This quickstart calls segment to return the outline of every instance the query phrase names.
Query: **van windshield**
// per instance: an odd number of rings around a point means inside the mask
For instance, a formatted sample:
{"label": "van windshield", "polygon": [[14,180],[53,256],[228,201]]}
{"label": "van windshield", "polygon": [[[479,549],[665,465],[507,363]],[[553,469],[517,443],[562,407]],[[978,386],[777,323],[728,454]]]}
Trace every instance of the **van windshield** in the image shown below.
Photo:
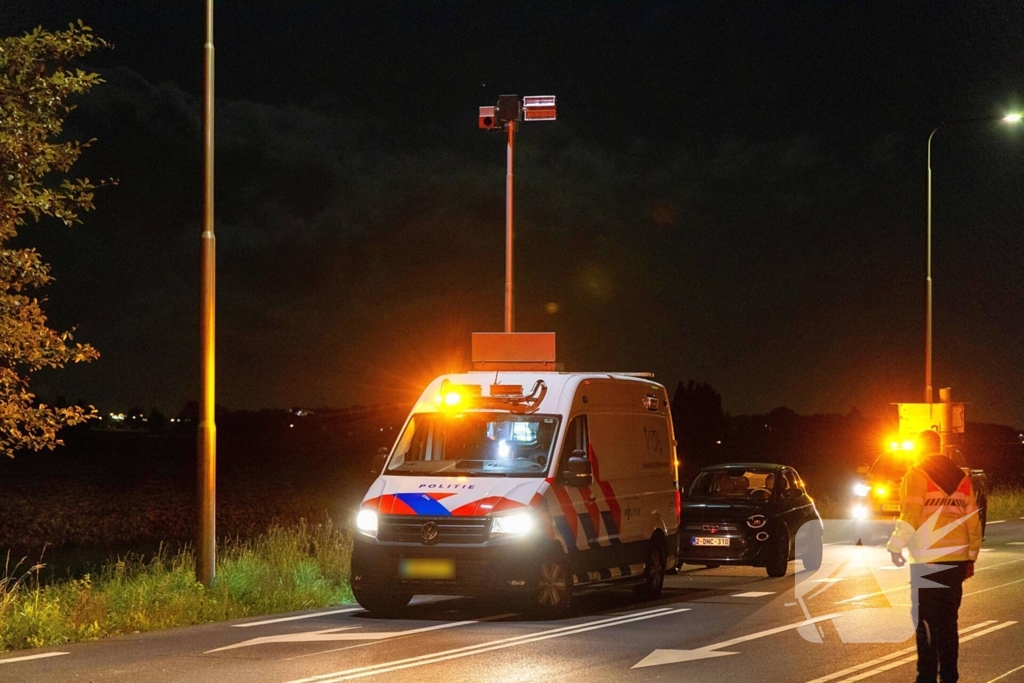
{"label": "van windshield", "polygon": [[559,423],[558,417],[549,415],[520,415],[489,413],[423,413],[412,416],[385,470],[387,474],[425,476],[496,476],[541,477],[546,476]]}

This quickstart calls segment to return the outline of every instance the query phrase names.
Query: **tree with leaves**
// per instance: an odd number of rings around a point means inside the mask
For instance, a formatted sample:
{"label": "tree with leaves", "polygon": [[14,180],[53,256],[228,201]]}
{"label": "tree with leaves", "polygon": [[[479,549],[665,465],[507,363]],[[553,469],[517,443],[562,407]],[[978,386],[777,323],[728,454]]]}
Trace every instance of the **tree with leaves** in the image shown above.
{"label": "tree with leaves", "polygon": [[0,451],[11,458],[18,449],[38,450],[63,445],[57,434],[61,427],[79,424],[97,415],[92,406],[49,406],[37,401],[28,384],[32,374],[44,368],[63,368],[67,363],[90,362],[100,355],[90,345],[73,342],[71,331],[59,332],[49,327],[37,291],[53,280],[50,269],[35,249],[13,245],[19,230],[29,222],[58,220],[68,227],[80,222],[79,215],[94,208],[94,191],[102,184],[67,175],[90,141],[66,140],[63,135],[64,121],[74,107],[70,101],[103,82],[99,75],[74,68],[73,62],[93,50],[110,46],[80,21],[63,31],[50,32],[38,28],[22,36],[0,39]]}

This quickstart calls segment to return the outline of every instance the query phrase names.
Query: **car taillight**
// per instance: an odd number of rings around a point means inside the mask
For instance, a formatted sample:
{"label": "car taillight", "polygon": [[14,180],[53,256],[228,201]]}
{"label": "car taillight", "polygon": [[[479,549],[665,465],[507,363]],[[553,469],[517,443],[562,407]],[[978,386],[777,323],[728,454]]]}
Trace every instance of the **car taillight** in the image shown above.
{"label": "car taillight", "polygon": [[677,516],[677,520],[681,519],[681,491],[677,487],[675,494],[675,499]]}

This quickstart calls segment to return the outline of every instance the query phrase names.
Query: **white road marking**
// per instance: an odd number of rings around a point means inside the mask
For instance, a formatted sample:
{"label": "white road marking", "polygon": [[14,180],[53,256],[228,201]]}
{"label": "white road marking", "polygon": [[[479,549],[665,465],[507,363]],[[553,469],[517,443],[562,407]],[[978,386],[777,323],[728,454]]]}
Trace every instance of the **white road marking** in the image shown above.
{"label": "white road marking", "polygon": [[354,607],[352,608],[340,609],[316,613],[270,619],[252,622],[231,625],[236,628],[245,628],[304,619],[312,618],[329,615],[362,611],[362,607]]}
{"label": "white road marking", "polygon": [[1022,665],[1005,673],[987,682],[989,683],[994,683],[999,680],[1002,679],[1011,674],[1024,669],[1024,665]]}
{"label": "white road marking", "polygon": [[832,583],[842,581],[845,577],[834,577],[832,578],[812,579],[811,582],[814,583]]}
{"label": "white road marking", "polygon": [[[874,676],[910,663],[917,661],[917,653],[912,655],[870,670],[853,677],[845,679],[839,683],[854,683]],[[974,633],[959,640],[961,645],[966,642],[1013,625],[1019,622],[1015,621],[1008,621]]]}
{"label": "white road marking", "polygon": [[[875,665],[915,651],[917,646],[913,646],[889,654],[848,668],[810,681],[807,683],[826,683],[851,673],[865,669]],[[988,620],[959,630],[960,635],[979,629],[997,622],[997,620]]]}
{"label": "white road marking", "polygon": [[0,659],[0,665],[18,662],[48,658],[71,654],[68,652],[51,652],[45,653],[9,658],[5,659]]}
{"label": "white road marking", "polygon": [[[835,604],[837,605],[860,601],[866,598],[882,595],[898,590],[908,590],[909,585],[902,585],[867,594],[863,594],[839,601]],[[975,569],[975,573],[992,569],[1012,563],[1024,562],[1024,558],[981,567]]]}
{"label": "white road marking", "polygon": [[1019,579],[1007,583],[979,590],[966,593],[964,593],[964,597],[971,595],[987,592],[993,590],[1004,587],[1024,582],[1024,579]]}
{"label": "white road marking", "polygon": [[[374,645],[385,641],[377,640],[375,641],[363,642],[353,645],[347,645],[342,647],[308,653],[285,658],[280,661],[289,661],[328,654],[345,650],[352,649]],[[513,617],[518,615],[518,613],[506,613],[485,617],[478,620],[480,623],[500,620],[509,617]],[[388,642],[415,635],[417,631],[411,631],[386,639]]]}
{"label": "white road marking", "polygon": [[690,608],[672,609],[666,607],[639,613],[627,614],[601,620],[552,629],[546,631],[503,639],[405,659],[336,672],[291,681],[287,683],[333,683],[430,664],[516,646],[630,623],[690,611]]}
{"label": "white road marking", "polygon": [[981,547],[980,552],[990,552],[994,550],[991,548],[982,548]]}
{"label": "white road marking", "polygon": [[775,591],[750,591],[742,593],[734,594],[730,597],[739,598],[755,598],[762,597],[775,594]]}
{"label": "white road marking", "polygon": [[987,521],[986,524],[989,525],[1004,523],[1008,520],[994,520],[992,521]]}
{"label": "white road marking", "polygon": [[206,651],[205,654],[269,643],[322,642],[382,640],[437,630],[457,627],[477,623],[476,621],[459,621],[403,631],[377,632],[339,633],[345,631],[361,628],[360,626],[351,626],[308,632],[282,634],[260,637],[234,644]]}
{"label": "white road marking", "polygon": [[740,653],[734,652],[720,651],[719,649],[783,632],[796,629],[806,625],[842,616],[842,613],[835,613],[755,633],[691,650],[657,649],[631,667],[633,669],[732,655]]}
{"label": "white road marking", "polygon": [[1009,542],[1008,545],[1024,545],[1024,542],[1020,541],[1016,541],[1012,542]]}

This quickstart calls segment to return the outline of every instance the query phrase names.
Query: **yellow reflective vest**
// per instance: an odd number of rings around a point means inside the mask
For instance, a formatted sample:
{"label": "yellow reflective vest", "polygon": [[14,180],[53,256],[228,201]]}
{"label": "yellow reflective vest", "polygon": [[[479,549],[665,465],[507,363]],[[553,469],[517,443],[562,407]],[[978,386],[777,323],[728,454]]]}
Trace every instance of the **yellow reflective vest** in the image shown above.
{"label": "yellow reflective vest", "polygon": [[982,532],[975,495],[969,476],[964,475],[951,493],[935,482],[922,464],[909,469],[902,482],[899,495],[901,514],[886,548],[891,552],[900,552],[905,548],[909,549],[911,563],[934,563],[976,560],[980,550]]}

